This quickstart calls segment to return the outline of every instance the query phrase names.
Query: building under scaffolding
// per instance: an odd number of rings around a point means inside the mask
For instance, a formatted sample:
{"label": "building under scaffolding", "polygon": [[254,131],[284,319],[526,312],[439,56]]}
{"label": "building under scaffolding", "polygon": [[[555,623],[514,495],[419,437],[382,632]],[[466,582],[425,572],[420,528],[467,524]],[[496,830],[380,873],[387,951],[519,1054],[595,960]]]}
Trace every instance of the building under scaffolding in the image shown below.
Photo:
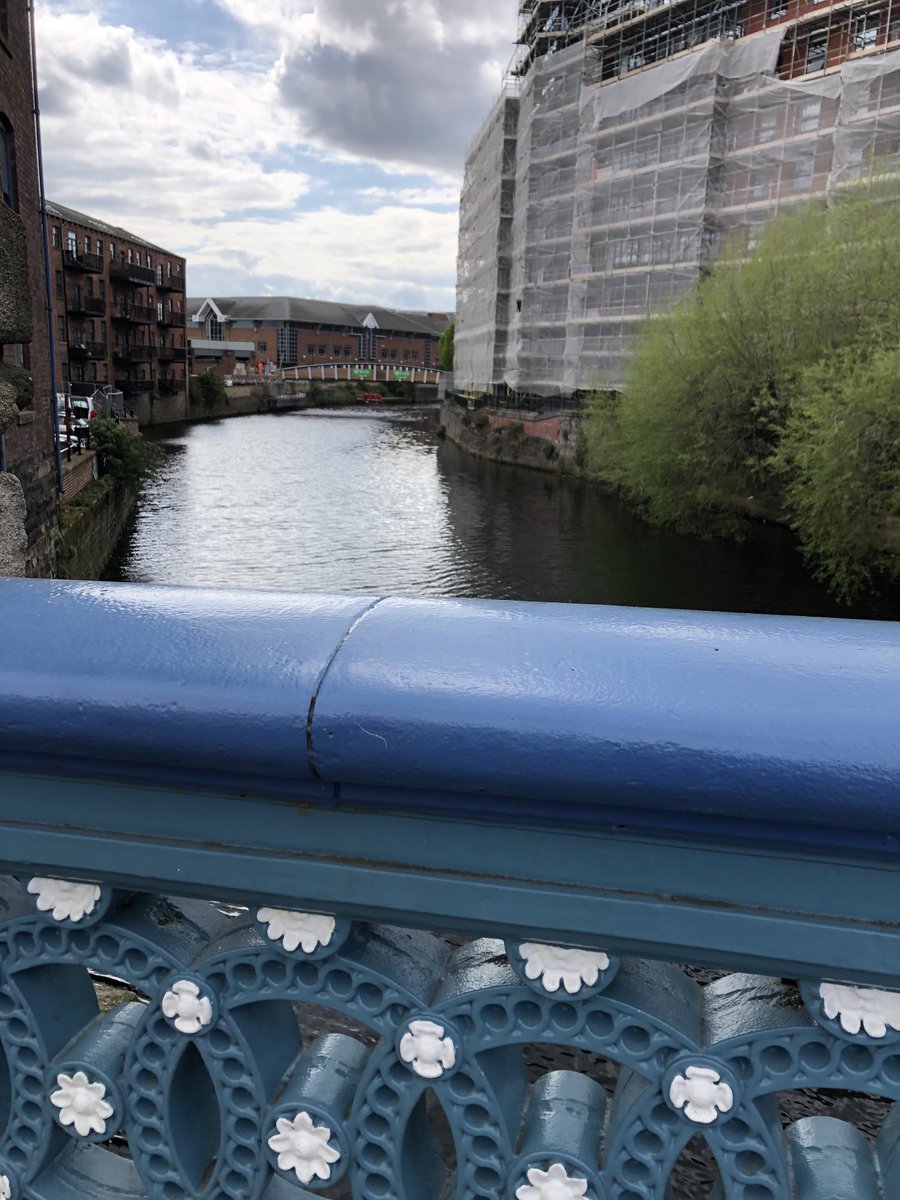
{"label": "building under scaffolding", "polygon": [[459,389],[557,396],[621,384],[630,343],[641,320],[671,303],[714,258],[724,236],[752,250],[766,221],[787,207],[870,172],[890,170],[900,155],[900,0],[826,3],[795,0],[526,0],[523,4],[519,52],[503,93],[469,152],[462,200],[456,340],[456,379]]}

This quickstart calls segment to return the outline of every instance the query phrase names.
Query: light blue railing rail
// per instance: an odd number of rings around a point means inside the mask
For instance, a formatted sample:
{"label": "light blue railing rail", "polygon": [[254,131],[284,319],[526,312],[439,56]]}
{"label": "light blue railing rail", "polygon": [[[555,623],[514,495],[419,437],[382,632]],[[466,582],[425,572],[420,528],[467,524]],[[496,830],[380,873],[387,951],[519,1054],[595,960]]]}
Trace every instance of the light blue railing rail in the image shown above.
{"label": "light blue railing rail", "polygon": [[0,868],[0,1199],[298,1200],[315,1195],[379,1200],[669,1200],[694,1137],[706,1139],[719,1181],[681,1195],[713,1200],[895,1200],[900,1194],[900,1106],[888,1106],[877,1138],[853,1126],[854,1101],[842,1098],[843,1120],[814,1115],[784,1126],[779,1094],[835,1091],[900,1100],[900,634],[888,624],[522,604],[310,596],[0,580]]}

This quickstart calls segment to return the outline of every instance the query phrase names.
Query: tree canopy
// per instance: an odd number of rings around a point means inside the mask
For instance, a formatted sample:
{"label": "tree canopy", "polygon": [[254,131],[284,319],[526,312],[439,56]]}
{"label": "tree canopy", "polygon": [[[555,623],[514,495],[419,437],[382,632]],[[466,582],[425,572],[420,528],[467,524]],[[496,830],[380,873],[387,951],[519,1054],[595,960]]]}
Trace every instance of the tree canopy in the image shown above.
{"label": "tree canopy", "polygon": [[591,401],[587,425],[591,463],[599,476],[622,490],[651,520],[690,533],[739,533],[747,511],[783,512],[796,530],[807,559],[837,593],[846,599],[871,583],[876,572],[900,573],[898,522],[900,502],[900,206],[893,188],[881,183],[817,202],[769,224],[754,254],[727,243],[715,267],[668,312],[648,319],[637,343],[622,393],[597,392]]}
{"label": "tree canopy", "polygon": [[449,372],[453,370],[454,360],[455,319],[453,320],[442,333],[438,343],[437,356],[439,367],[443,370]]}

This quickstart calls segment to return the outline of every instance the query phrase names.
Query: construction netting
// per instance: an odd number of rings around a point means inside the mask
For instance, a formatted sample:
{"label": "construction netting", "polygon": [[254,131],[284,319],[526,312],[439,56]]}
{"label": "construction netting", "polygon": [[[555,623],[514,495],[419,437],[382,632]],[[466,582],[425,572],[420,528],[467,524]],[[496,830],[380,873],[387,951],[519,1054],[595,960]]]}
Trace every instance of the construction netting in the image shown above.
{"label": "construction netting", "polygon": [[596,82],[596,60],[584,41],[536,60],[523,81],[518,100],[503,99],[490,118],[471,155],[463,199],[455,382],[463,390],[484,391],[503,384],[521,393],[548,396],[622,385],[630,346],[643,319],[669,306],[715,257],[724,237],[752,251],[767,220],[778,212],[864,174],[891,171],[900,157],[900,50],[844,62],[839,70],[799,79],[781,79],[776,72],[785,32],[779,27],[741,39],[715,39],[689,53],[611,83]]}

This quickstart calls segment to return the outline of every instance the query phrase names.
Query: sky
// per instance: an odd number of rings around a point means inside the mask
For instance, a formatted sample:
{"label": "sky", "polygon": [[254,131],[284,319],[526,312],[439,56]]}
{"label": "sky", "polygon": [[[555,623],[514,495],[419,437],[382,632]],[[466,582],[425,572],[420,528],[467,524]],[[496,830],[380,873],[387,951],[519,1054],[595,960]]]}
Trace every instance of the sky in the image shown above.
{"label": "sky", "polygon": [[186,257],[190,296],[285,294],[437,311],[454,309],[459,196],[466,150],[490,110],[514,48],[518,0],[163,0],[37,0],[37,51],[47,198],[103,219]]}

